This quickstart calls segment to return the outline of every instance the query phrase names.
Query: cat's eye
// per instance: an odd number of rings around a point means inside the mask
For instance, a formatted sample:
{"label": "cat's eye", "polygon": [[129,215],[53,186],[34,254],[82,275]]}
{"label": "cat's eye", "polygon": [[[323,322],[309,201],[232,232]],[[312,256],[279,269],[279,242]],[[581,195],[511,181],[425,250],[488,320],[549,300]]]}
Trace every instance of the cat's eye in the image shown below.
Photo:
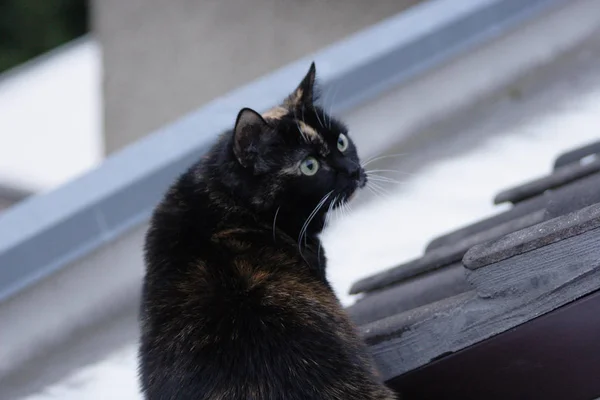
{"label": "cat's eye", "polygon": [[340,152],[344,152],[348,147],[348,139],[344,134],[340,134],[337,141],[337,147]]}
{"label": "cat's eye", "polygon": [[300,169],[303,174],[309,176],[315,175],[317,172],[319,168],[319,162],[313,157],[308,156],[310,157],[305,158],[300,165]]}

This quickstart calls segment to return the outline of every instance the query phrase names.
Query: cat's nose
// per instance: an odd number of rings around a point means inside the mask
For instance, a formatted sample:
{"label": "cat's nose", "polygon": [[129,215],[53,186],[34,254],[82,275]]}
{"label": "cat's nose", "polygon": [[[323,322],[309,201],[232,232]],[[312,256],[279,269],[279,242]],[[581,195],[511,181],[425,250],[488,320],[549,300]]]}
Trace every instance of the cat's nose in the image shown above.
{"label": "cat's nose", "polygon": [[353,179],[358,179],[360,176],[360,166],[353,164],[351,164],[348,168],[348,172],[349,176]]}

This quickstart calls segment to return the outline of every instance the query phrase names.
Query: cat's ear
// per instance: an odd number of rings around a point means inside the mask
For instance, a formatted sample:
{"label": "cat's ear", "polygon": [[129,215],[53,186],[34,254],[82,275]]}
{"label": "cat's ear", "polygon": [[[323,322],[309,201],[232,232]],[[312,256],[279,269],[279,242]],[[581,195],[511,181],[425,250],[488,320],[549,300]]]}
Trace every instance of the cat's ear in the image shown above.
{"label": "cat's ear", "polygon": [[312,106],[314,99],[314,89],[316,77],[316,67],[314,61],[310,67],[308,72],[299,85],[288,97],[283,104],[290,109],[295,109],[303,106],[307,107]]}
{"label": "cat's ear", "polygon": [[268,124],[259,113],[249,108],[243,108],[239,113],[236,120],[234,131],[234,137],[233,150],[236,157],[242,166],[248,167],[254,163],[259,151],[258,145],[262,136],[268,128]]}

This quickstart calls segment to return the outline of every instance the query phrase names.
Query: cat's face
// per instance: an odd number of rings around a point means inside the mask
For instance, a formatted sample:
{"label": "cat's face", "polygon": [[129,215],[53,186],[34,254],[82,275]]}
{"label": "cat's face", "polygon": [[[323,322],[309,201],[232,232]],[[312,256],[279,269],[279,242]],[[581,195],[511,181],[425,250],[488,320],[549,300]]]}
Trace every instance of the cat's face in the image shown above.
{"label": "cat's face", "polygon": [[314,63],[309,72],[297,89],[289,96],[283,104],[261,115],[250,109],[244,109],[239,113],[234,132],[234,152],[238,161],[248,173],[246,178],[252,181],[253,192],[251,197],[256,206],[270,208],[285,204],[292,205],[301,212],[312,212],[318,205],[323,212],[346,201],[358,190],[366,184],[366,175],[360,164],[355,145],[351,139],[345,126],[325,113],[321,108],[313,104],[313,88],[315,77]]}

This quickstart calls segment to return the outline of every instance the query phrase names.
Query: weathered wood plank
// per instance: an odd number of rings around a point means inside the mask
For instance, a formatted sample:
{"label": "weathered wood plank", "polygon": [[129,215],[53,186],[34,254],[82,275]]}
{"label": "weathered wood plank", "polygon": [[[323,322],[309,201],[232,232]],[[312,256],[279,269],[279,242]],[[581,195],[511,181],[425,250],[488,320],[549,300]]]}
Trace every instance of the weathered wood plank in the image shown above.
{"label": "weathered wood plank", "polygon": [[351,294],[374,291],[397,283],[424,273],[448,266],[461,260],[466,252],[474,245],[488,241],[535,224],[544,220],[545,210],[539,210],[534,212],[498,225],[486,230],[464,238],[457,242],[436,248],[426,253],[420,258],[383,272],[360,280],[353,285],[350,290]]}
{"label": "weathered wood plank", "polygon": [[547,190],[557,188],[586,176],[600,171],[600,159],[587,164],[574,164],[568,165],[556,170],[555,172],[548,176],[540,178],[512,188],[507,189],[497,194],[494,200],[494,204],[500,204],[506,202],[517,203],[526,199],[542,194]]}
{"label": "weathered wood plank", "polygon": [[466,270],[461,263],[456,263],[446,267],[420,275],[379,291],[371,292],[346,310],[356,324],[365,324],[419,307],[452,296],[469,291],[471,287],[466,280]]}
{"label": "weathered wood plank", "polygon": [[[460,350],[540,316],[600,288],[600,227],[543,247],[502,260],[485,268],[477,269],[470,273],[468,279],[474,284],[479,295],[469,293],[364,326],[363,333],[386,381],[422,366],[444,354]],[[518,270],[536,270],[530,274],[514,274]],[[495,286],[503,284],[505,290],[499,291]]]}
{"label": "weathered wood plank", "polygon": [[[513,232],[500,238],[473,246],[464,256],[463,263],[469,269],[474,270],[485,266],[565,239],[574,236],[579,235],[589,230],[594,229],[600,226],[600,204],[596,204],[578,211],[556,218],[544,222],[528,228]],[[510,272],[514,275],[526,271],[522,268]]]}
{"label": "weathered wood plank", "polygon": [[543,316],[453,354],[448,355],[425,366],[389,381],[388,385],[403,394],[405,400],[426,399],[494,400],[518,399],[527,400],[590,400],[600,394],[600,383],[598,367],[600,363],[600,342],[597,337],[600,330],[600,291],[597,291]]}

